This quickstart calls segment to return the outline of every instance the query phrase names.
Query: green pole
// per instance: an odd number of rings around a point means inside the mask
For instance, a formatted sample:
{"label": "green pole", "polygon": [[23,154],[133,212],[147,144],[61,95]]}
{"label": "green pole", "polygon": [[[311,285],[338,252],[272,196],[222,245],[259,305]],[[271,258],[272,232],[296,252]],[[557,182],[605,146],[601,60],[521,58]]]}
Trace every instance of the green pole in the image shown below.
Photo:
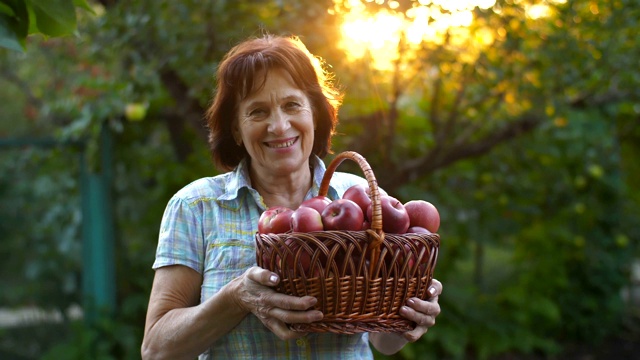
{"label": "green pole", "polygon": [[100,151],[99,163],[96,170],[92,169],[88,166],[86,156],[83,151],[81,155],[81,171],[83,230],[83,273],[84,309],[86,322],[92,323],[101,315],[109,315],[113,313],[116,301],[115,297],[114,232],[113,210],[111,204],[111,182],[112,146],[111,134],[106,124],[102,124],[99,147]]}

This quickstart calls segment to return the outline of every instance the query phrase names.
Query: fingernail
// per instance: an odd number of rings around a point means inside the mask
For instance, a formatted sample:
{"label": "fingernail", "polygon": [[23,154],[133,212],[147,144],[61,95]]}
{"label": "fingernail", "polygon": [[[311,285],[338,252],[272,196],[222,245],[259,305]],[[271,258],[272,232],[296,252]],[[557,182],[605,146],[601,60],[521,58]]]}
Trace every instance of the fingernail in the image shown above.
{"label": "fingernail", "polygon": [[410,310],[410,308],[406,306],[402,306],[401,310],[404,312],[409,312]]}
{"label": "fingernail", "polygon": [[435,297],[437,293],[436,289],[434,288],[436,287],[430,287],[429,290],[428,290],[431,296],[431,297]]}
{"label": "fingernail", "polygon": [[408,304],[412,306],[415,305],[415,301],[414,299],[410,299],[406,302],[408,302]]}
{"label": "fingernail", "polygon": [[272,274],[269,279],[271,283],[276,284],[277,284],[278,280],[278,276],[274,274]]}

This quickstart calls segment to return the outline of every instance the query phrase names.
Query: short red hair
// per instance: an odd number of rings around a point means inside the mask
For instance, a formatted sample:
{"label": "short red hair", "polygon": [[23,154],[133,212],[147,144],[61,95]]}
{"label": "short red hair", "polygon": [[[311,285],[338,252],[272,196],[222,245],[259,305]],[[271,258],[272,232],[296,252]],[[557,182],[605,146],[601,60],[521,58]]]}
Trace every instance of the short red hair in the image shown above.
{"label": "short red hair", "polygon": [[230,170],[236,167],[243,158],[248,155],[244,147],[236,144],[232,135],[232,124],[238,115],[238,106],[241,101],[263,85],[268,71],[277,68],[288,72],[297,86],[305,93],[311,103],[314,119],[317,125],[312,152],[321,158],[331,152],[331,140],[337,124],[337,112],[342,100],[342,95],[333,84],[331,74],[324,69],[322,61],[310,53],[304,44],[296,37],[266,35],[259,38],[252,38],[233,47],[224,57],[217,70],[217,89],[212,104],[206,112],[206,119],[209,130],[209,143],[214,165],[223,170]]}

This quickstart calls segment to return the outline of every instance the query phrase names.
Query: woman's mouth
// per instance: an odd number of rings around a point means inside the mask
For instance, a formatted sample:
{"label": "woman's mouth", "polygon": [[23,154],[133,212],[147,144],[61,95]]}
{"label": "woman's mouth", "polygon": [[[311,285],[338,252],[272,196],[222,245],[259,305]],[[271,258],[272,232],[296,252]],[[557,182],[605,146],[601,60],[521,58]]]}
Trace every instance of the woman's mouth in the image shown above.
{"label": "woman's mouth", "polygon": [[263,143],[268,147],[271,148],[286,148],[292,146],[298,139],[298,137],[293,137],[295,138],[290,138],[288,139],[275,141],[267,142]]}

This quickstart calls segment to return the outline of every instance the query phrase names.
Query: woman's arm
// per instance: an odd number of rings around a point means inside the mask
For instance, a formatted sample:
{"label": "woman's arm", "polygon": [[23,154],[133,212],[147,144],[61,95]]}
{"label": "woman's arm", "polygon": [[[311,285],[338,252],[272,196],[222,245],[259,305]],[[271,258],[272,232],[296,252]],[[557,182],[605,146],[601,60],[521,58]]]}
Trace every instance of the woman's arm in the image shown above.
{"label": "woman's arm", "polygon": [[208,346],[238,323],[246,314],[242,309],[232,306],[230,295],[227,289],[222,290],[207,301],[199,305],[202,276],[194,270],[185,266],[175,265],[160,268],[156,270],[147,313],[144,337],[142,347],[142,359],[160,358],[193,359],[206,350]]}
{"label": "woman's arm", "polygon": [[307,309],[315,304],[315,298],[309,297],[299,298],[276,293],[270,286],[276,285],[279,280],[269,271],[256,267],[251,268],[242,275],[224,286],[220,291],[204,302],[199,304],[202,276],[191,268],[177,265],[157,269],[155,275],[149,303],[141,352],[143,359],[193,359],[210,347],[214,342],[232,329],[249,313],[255,313],[269,329],[282,339],[294,338],[304,335],[289,330],[284,323],[305,323],[321,320],[322,312]]}
{"label": "woman's arm", "polygon": [[386,355],[390,355],[396,353],[409,342],[414,342],[421,338],[428,330],[431,326],[435,325],[435,318],[440,314],[440,307],[438,303],[438,298],[442,291],[442,284],[437,280],[433,278],[432,284],[429,290],[431,297],[428,301],[421,300],[417,298],[412,298],[407,301],[407,305],[400,308],[400,314],[406,318],[418,324],[415,329],[406,332],[402,334],[386,333],[370,333],[369,338],[371,343],[377,350]]}

